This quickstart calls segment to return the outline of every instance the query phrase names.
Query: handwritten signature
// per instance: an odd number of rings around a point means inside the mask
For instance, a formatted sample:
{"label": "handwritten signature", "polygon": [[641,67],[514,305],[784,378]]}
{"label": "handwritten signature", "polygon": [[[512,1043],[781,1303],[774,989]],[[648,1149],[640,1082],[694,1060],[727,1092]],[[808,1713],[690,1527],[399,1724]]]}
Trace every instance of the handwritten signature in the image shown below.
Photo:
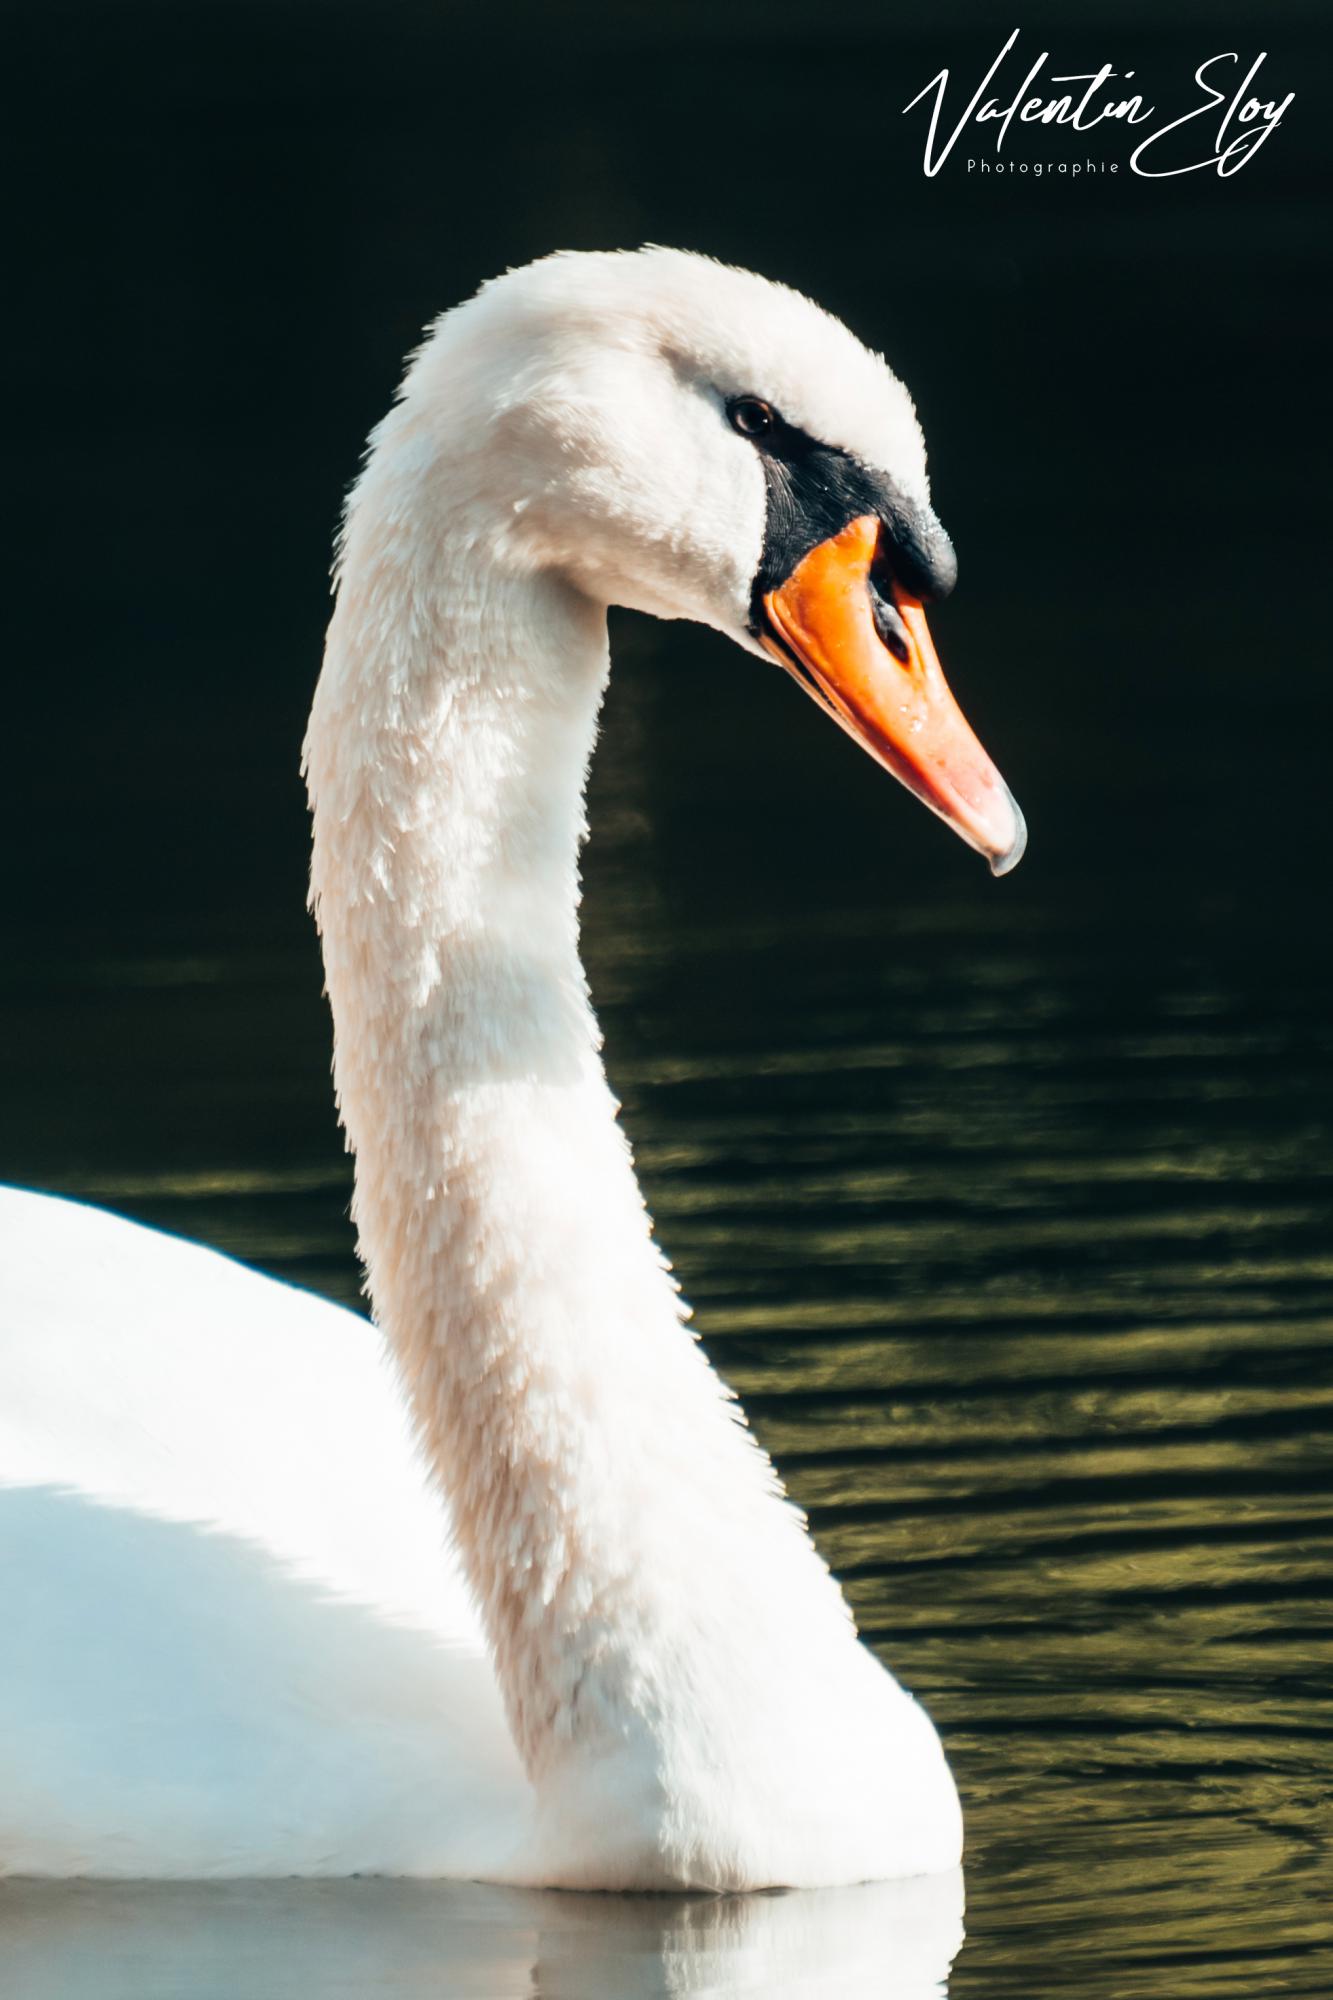
{"label": "handwritten signature", "polygon": [[[1132,127],[1149,123],[1158,115],[1139,93],[1118,97],[1108,87],[1134,78],[1134,70],[1118,72],[1108,63],[1094,72],[1048,76],[1047,85],[1085,85],[1081,94],[1029,95],[1051,56],[1043,49],[1009,100],[987,95],[1020,35],[1015,28],[991,64],[942,147],[938,131],[951,72],[944,67],[903,109],[905,114],[934,94],[924,159],[925,176],[936,176],[967,126],[997,123],[995,153],[1002,153],[1011,124],[1064,125],[1081,134],[1108,120]],[[1209,81],[1209,73],[1226,64],[1241,65],[1243,58],[1233,50],[1208,57],[1193,73],[1204,100],[1141,137],[1128,163],[1137,175],[1163,179],[1212,167],[1224,178],[1244,167],[1279,124],[1295,95],[1262,99],[1252,88],[1268,54],[1261,51],[1231,94]],[[1163,149],[1162,141],[1198,120],[1207,120],[1224,102],[1226,106],[1215,126],[1204,124],[1185,142]],[[1182,164],[1167,164],[1198,142],[1211,143],[1211,150]]]}

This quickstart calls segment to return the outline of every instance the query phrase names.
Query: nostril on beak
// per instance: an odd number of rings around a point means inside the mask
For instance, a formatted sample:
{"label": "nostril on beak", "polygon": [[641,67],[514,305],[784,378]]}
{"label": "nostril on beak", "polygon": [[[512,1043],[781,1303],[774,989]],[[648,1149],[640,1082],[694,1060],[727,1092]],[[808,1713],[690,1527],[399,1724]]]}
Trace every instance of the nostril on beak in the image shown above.
{"label": "nostril on beak", "polygon": [[873,575],[866,579],[875,629],[883,644],[901,664],[906,664],[910,657],[910,644],[906,627],[895,605],[882,595]]}

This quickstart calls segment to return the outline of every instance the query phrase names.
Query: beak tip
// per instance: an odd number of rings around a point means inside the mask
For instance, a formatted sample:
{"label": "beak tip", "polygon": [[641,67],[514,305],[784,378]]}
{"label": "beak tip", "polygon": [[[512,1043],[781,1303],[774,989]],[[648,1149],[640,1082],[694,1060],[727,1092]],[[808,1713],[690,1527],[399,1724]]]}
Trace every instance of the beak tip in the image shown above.
{"label": "beak tip", "polygon": [[1009,800],[1012,809],[1014,825],[1013,836],[1008,849],[990,856],[989,863],[992,874],[997,878],[1007,875],[1017,867],[1025,852],[1028,838],[1026,822],[1019,806],[1010,793]]}

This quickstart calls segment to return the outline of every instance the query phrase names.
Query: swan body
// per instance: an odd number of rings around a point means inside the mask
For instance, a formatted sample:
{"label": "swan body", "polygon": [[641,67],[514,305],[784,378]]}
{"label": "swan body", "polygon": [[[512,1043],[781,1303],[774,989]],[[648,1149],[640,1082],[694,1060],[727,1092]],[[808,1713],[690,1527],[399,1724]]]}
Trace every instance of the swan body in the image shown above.
{"label": "swan body", "polygon": [[468,1873],[484,1860],[483,1833],[495,1814],[517,1820],[527,1791],[465,1584],[447,1549],[447,1519],[426,1478],[382,1344],[367,1321],[206,1249],[82,1205],[0,1188],[4,1286],[0,1322],[0,1873],[156,1877]]}
{"label": "swan body", "polygon": [[584,782],[607,672],[606,605],[699,619],[795,672],[836,719],[1003,871],[1022,850],[1022,819],[949,700],[926,636],[919,599],[952,579],[952,554],[930,510],[920,432],[907,394],[878,357],[797,294],[679,252],[555,257],[498,281],[437,324],[373,441],[344,526],[337,601],[305,749],[314,824],[312,887],[335,1026],[335,1086],[357,1173],[354,1213],[379,1330],[200,1250],[74,1206],[13,1194],[0,1201],[6,1296],[0,1353],[0,1549],[13,1616],[1,1641],[0,1868],[40,1874],[447,1874],[578,1889],[815,1887],[952,1869],[962,1846],[958,1797],[931,1722],[859,1641],[842,1596],[738,1410],[687,1331],[679,1293],[653,1237],[605,1073],[577,944]]}

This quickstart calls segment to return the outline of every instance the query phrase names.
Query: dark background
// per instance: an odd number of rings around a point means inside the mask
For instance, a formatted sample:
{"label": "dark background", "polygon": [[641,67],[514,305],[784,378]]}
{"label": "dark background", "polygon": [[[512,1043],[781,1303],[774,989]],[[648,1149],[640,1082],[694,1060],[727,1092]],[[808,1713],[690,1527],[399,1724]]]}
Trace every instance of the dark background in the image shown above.
{"label": "dark background", "polygon": [[[327,614],[326,561],[343,489],[426,319],[499,269],[554,248],[679,242],[807,288],[886,353],[917,396],[931,448],[937,503],[962,555],[960,592],[939,620],[943,657],[1034,826],[1028,873],[1095,870],[1106,892],[1135,901],[1146,869],[1186,893],[1234,896],[1239,914],[1277,890],[1319,921],[1325,833],[1324,741],[1333,709],[1324,596],[1328,301],[1326,82],[1314,8],[1104,9],[1029,9],[1006,70],[1049,45],[1054,72],[1117,62],[1159,107],[1192,105],[1194,65],[1222,48],[1269,49],[1262,94],[1298,93],[1282,127],[1236,177],[1134,178],[1120,127],[1098,127],[1081,151],[1122,163],[1118,177],[976,180],[956,155],[933,181],[920,172],[926,119],[898,111],[947,61],[967,95],[1014,23],[982,7],[688,5],[665,8],[320,4],[70,5],[4,18],[13,101],[7,120],[10,584],[7,708],[15,895],[25,913],[117,913],[219,894],[253,908],[298,909],[305,842],[295,758]],[[782,864],[815,865],[829,787],[884,817],[876,777],[794,712],[789,692],[703,634],[642,641],[683,684],[696,674],[744,708],[751,736],[801,744],[800,786],[788,788]],[[959,871],[935,830],[904,811],[892,820],[913,869]],[[1013,128],[1008,157],[1080,157],[1071,134]],[[694,809],[748,822],[745,777]],[[111,797],[91,840],[88,802]]]}
{"label": "dark background", "polygon": [[[961,582],[931,620],[951,681],[1030,819],[1028,859],[1000,884],[773,672],[698,629],[613,618],[615,669],[592,787],[584,945],[647,1193],[713,1355],[740,1391],[874,1642],[939,1720],[967,1807],[969,1931],[954,2000],[1327,1994],[1333,1589],[1333,1005],[1327,897],[1333,692],[1328,643],[1329,68],[1319,6],[1091,6],[706,5],[57,4],[6,13],[7,545],[0,1177],[108,1203],[355,1302],[357,1290],[316,943],[303,907],[308,835],[297,757],[328,610],[327,560],[343,492],[424,322],[496,271],[554,248],[682,243],[808,289],[886,353],[916,395]],[[962,157],[923,177],[924,115],[898,112],[946,62],[966,96],[1012,27],[1060,73],[1116,62],[1164,115],[1195,103],[1194,67],[1220,50],[1269,51],[1261,95],[1297,94],[1280,128],[1236,177],[1133,178],[1121,130],[1012,132],[1007,158],[1119,160],[1119,175],[969,178]]]}

